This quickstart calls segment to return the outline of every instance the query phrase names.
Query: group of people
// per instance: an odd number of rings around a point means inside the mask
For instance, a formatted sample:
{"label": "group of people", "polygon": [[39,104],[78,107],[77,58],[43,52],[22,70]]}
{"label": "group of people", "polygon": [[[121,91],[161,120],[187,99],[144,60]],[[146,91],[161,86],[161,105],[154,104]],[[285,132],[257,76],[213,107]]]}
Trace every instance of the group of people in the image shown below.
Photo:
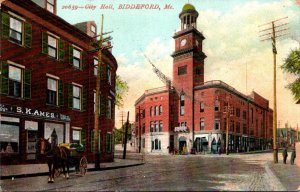
{"label": "group of people", "polygon": [[[293,165],[296,157],[296,153],[295,148],[292,148],[291,156],[290,161],[291,165]],[[285,147],[282,153],[283,158],[283,162],[285,165],[288,157],[287,147]]]}

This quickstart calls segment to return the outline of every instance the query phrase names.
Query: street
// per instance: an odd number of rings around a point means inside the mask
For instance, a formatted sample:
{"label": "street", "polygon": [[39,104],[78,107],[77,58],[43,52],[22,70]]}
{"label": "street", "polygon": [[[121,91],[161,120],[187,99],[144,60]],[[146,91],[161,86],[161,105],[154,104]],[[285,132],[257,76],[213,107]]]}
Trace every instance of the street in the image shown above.
{"label": "street", "polygon": [[69,181],[62,177],[57,178],[54,184],[47,184],[47,176],[32,177],[10,180],[1,180],[1,187],[3,191],[53,191],[57,190],[62,191],[117,191],[174,191],[231,190],[249,191],[266,190],[282,191],[289,190],[297,190],[300,185],[300,170],[298,166],[287,164],[282,164],[281,154],[279,154],[279,164],[275,165],[272,162],[272,153],[261,153],[257,154],[230,154],[229,156],[223,155],[173,155],[167,156],[155,155],[147,156],[145,164],[140,166],[110,170],[92,172],[88,172],[85,177],[76,176],[75,173],[71,173]]}

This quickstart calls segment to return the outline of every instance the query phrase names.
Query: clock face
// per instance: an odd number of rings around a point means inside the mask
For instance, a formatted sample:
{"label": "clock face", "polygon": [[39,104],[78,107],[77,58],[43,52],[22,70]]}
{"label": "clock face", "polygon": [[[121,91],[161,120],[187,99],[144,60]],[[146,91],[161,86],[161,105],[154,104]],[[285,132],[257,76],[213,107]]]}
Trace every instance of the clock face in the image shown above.
{"label": "clock face", "polygon": [[180,45],[181,47],[186,45],[187,41],[186,39],[182,39],[180,43]]}

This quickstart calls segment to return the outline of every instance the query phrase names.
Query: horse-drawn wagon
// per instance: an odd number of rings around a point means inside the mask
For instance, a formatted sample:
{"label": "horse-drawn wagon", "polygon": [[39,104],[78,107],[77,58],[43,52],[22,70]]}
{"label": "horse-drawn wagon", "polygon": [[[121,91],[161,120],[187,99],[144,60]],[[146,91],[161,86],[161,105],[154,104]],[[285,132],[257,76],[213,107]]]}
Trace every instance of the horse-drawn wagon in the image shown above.
{"label": "horse-drawn wagon", "polygon": [[86,174],[87,170],[88,162],[84,152],[84,146],[76,143],[61,143],[63,144],[59,144],[59,148],[64,148],[68,149],[69,153],[68,155],[67,153],[67,158],[66,160],[70,168],[71,167],[75,167],[75,170],[77,174],[79,171],[82,176]]}

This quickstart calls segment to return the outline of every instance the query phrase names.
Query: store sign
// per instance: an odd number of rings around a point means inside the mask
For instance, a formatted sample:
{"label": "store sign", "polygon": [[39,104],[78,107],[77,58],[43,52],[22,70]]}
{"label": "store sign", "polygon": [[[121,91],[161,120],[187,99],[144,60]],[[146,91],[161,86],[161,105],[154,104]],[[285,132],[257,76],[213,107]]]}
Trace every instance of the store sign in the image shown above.
{"label": "store sign", "polygon": [[47,112],[35,109],[25,107],[15,106],[5,104],[1,104],[0,102],[0,112],[2,112],[14,114],[19,114],[28,116],[32,116],[42,118],[50,119],[55,120],[66,121],[70,121],[70,117],[69,116],[58,113],[52,112]]}
{"label": "store sign", "polygon": [[187,132],[188,131],[186,126],[178,126],[180,127],[175,127],[174,132]]}

